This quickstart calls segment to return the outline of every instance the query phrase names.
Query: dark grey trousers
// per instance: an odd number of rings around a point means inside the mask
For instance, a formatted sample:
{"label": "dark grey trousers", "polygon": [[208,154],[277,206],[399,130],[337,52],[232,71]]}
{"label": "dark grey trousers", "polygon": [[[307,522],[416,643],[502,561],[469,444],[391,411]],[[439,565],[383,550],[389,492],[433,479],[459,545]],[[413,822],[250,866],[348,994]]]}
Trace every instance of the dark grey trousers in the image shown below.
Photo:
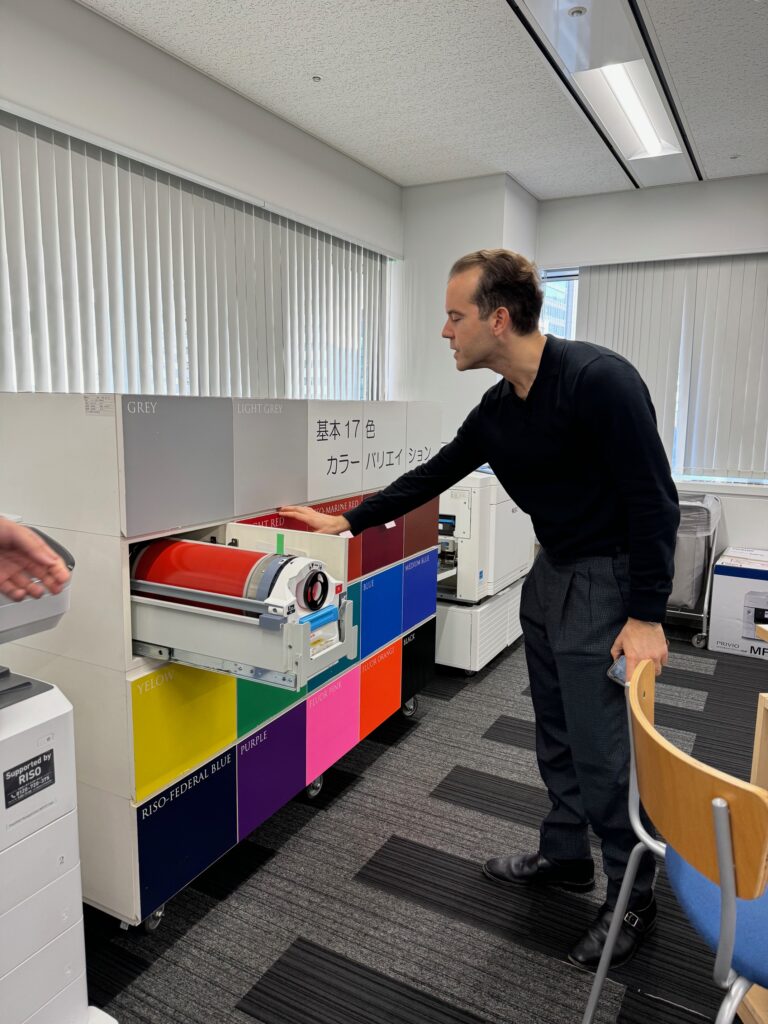
{"label": "dark grey trousers", "polygon": [[[608,906],[615,905],[631,849],[637,842],[627,813],[630,750],[624,689],[605,676],[612,661],[609,649],[626,621],[629,584],[627,556],[585,558],[565,564],[555,564],[541,551],[523,586],[521,616],[536,724],[536,750],[540,772],[553,806],[541,825],[540,852],[550,860],[589,858],[588,824],[601,840],[604,870],[608,880]],[[655,871],[654,857],[648,853],[642,860],[629,907],[643,907],[650,899]]]}

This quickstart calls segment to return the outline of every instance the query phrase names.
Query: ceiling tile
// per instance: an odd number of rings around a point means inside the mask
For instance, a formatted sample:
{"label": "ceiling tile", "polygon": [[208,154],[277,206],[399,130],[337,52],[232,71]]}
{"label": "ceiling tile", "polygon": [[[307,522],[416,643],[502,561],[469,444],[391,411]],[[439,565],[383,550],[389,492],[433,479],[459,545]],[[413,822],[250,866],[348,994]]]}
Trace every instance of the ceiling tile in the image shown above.
{"label": "ceiling tile", "polygon": [[219,0],[82,0],[90,8],[403,186],[506,172],[539,199],[631,189],[631,183],[528,36],[504,0],[391,0],[387,3],[371,0]]}
{"label": "ceiling tile", "polygon": [[643,14],[655,38],[665,74],[672,88],[704,177],[715,178],[768,173],[768,0],[641,0]]}

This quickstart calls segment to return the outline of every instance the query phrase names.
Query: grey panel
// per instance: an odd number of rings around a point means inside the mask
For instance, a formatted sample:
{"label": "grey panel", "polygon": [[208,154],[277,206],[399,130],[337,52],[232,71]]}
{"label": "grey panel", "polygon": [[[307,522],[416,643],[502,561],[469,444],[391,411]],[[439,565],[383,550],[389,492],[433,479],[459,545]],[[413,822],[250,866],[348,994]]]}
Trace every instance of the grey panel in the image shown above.
{"label": "grey panel", "polygon": [[275,508],[283,504],[304,504],[308,499],[307,484],[307,401],[283,401],[235,398],[232,403],[234,448],[234,504],[236,517]]}
{"label": "grey panel", "polygon": [[232,402],[227,398],[212,398],[122,395],[125,495],[125,535],[129,537],[233,518],[234,514]]}

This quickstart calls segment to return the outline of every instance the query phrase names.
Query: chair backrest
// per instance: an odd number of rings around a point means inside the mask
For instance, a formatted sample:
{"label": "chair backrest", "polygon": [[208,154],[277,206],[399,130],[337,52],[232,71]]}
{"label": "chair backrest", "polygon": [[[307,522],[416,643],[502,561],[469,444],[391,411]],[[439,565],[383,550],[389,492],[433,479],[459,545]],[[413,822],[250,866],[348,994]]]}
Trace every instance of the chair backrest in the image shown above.
{"label": "chair backrest", "polygon": [[644,661],[637,667],[630,682],[629,697],[639,794],[646,811],[665,840],[693,867],[713,882],[720,883],[711,800],[720,797],[728,802],[734,857],[737,897],[751,899],[759,897],[765,889],[768,878],[768,791],[711,768],[677,749],[654,728],[655,670],[652,662]]}

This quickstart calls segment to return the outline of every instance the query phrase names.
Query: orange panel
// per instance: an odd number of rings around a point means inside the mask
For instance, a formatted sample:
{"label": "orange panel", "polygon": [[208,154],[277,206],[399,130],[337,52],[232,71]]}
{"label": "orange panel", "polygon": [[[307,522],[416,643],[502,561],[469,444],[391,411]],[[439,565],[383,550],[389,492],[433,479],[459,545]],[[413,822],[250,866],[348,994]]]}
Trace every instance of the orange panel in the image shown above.
{"label": "orange panel", "polygon": [[360,740],[361,740],[401,707],[402,641],[398,640],[382,649],[361,664]]}

